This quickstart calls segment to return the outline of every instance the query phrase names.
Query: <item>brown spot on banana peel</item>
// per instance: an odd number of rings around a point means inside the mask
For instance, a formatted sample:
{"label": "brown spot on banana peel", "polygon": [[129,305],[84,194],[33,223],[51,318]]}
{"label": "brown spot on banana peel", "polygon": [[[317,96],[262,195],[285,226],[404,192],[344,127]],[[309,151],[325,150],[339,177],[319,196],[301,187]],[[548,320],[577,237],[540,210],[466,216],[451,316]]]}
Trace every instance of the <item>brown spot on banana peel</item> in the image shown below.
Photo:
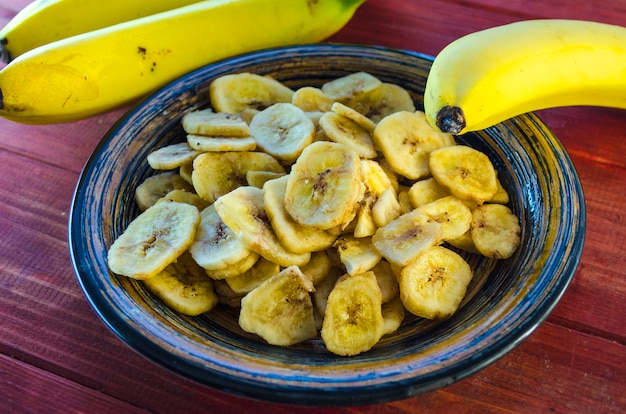
{"label": "brown spot on banana peel", "polygon": [[446,105],[438,111],[436,119],[436,125],[442,132],[447,133],[457,134],[465,128],[466,122],[463,111],[461,108],[454,106]]}

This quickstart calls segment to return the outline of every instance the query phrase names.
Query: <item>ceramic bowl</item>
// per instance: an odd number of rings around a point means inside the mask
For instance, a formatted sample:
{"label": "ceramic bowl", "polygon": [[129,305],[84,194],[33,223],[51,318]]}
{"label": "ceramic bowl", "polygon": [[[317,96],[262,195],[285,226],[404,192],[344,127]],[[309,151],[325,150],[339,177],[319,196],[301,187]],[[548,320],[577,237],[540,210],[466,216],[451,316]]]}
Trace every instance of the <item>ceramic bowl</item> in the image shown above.
{"label": "ceramic bowl", "polygon": [[107,268],[106,257],[109,246],[139,212],[132,197],[136,186],[153,173],[145,157],[158,147],[185,140],[179,121],[183,111],[209,104],[208,88],[212,80],[226,73],[247,72],[271,75],[291,87],[314,86],[356,71],[367,71],[384,81],[398,84],[410,91],[418,108],[422,108],[423,92],[432,58],[418,53],[371,46],[322,44],[266,50],[230,59],[201,68],[169,84],[134,107],[107,133],[88,161],[77,185],[69,225],[70,253],[77,278],[89,302],[106,325],[125,343],[152,361],[193,380],[224,391],[261,400],[302,405],[360,405],[401,399],[443,387],[486,367],[521,343],[550,313],[569,284],[580,259],[585,233],[585,207],[581,186],[575,170],[561,143],[534,114],[520,116],[486,130],[457,137],[458,141],[484,151],[496,165],[502,183],[511,196],[510,206],[521,222],[521,246],[511,258],[499,261],[475,257],[469,259],[476,273],[458,313],[446,321],[432,322],[408,317],[397,332],[383,338],[372,350],[354,357],[339,357],[328,352],[319,339],[284,348],[269,345],[238,328],[236,312],[221,306],[200,317],[186,317],[169,310],[137,281],[114,275]]}

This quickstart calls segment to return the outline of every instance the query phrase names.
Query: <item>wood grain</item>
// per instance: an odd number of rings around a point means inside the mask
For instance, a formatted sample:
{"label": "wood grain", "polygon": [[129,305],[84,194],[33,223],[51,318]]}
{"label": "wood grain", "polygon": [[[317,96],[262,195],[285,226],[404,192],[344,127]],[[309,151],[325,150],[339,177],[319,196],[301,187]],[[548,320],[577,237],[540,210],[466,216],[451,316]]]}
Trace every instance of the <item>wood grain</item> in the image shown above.
{"label": "wood grain", "polygon": [[[67,221],[73,190],[80,172],[97,143],[125,110],[120,110],[79,122],[59,125],[25,126],[0,119],[0,395],[0,411],[5,413],[108,412],[143,413],[227,413],[240,412],[273,413],[531,413],[626,412],[626,325],[623,308],[626,297],[626,111],[585,107],[544,110],[538,114],[563,142],[582,180],[587,206],[587,238],[580,265],[571,284],[553,313],[528,339],[504,357],[478,373],[438,391],[382,405],[336,409],[299,408],[254,401],[204,387],[166,371],[132,351],[101,322],[84,297],[72,271],[67,248]],[[344,29],[329,40],[335,42],[384,45],[434,55],[449,42],[469,32],[521,19],[553,17],[587,19],[619,24],[626,21],[626,1],[557,0],[550,2],[511,0],[434,0],[427,2],[395,0],[368,0]],[[26,0],[0,0],[0,27],[26,4]]]}

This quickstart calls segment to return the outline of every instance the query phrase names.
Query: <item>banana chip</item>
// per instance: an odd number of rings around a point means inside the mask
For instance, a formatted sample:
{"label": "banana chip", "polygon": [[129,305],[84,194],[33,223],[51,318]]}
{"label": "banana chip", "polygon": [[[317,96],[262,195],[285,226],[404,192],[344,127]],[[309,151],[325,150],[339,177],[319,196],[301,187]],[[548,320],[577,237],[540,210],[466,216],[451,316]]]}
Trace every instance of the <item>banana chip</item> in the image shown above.
{"label": "banana chip", "polygon": [[241,138],[236,138],[216,136],[187,135],[187,145],[192,148],[201,152],[219,152],[242,151],[252,151],[256,149],[257,145],[257,141],[253,138],[249,137]]}
{"label": "banana chip", "polygon": [[442,241],[443,231],[441,223],[430,219],[430,217],[418,210],[413,211],[402,215],[395,220],[383,227],[378,229],[372,239],[373,245],[385,259],[394,264],[401,266],[405,266],[423,251],[441,242]]}
{"label": "banana chip", "polygon": [[165,172],[147,178],[135,189],[135,200],[139,208],[143,211],[152,206],[160,199],[169,193],[174,190],[181,189],[190,192],[194,192],[194,187],[184,180],[180,175],[173,172]]}
{"label": "banana chip", "polygon": [[388,162],[395,172],[409,179],[415,180],[429,175],[429,155],[433,150],[455,144],[451,134],[438,133],[432,129],[421,112],[414,112],[400,111],[392,114],[382,119],[377,125],[373,135],[374,142],[382,152]]}
{"label": "banana chip", "polygon": [[292,97],[292,104],[304,111],[310,113],[324,113],[330,111],[335,101],[325,94],[321,89],[313,87],[302,87],[295,91]]}
{"label": "banana chip", "polygon": [[251,133],[259,148],[284,163],[288,164],[296,160],[306,146],[312,142],[315,134],[315,126],[302,110],[289,103],[277,103],[258,113],[252,120],[250,126]]}
{"label": "banana chip", "polygon": [[194,316],[208,312],[218,304],[218,298],[213,288],[213,284],[201,267],[190,257],[189,253],[184,253],[180,258],[155,275],[143,281],[144,285],[170,308],[185,315]]}
{"label": "banana chip", "polygon": [[193,135],[210,136],[235,137],[248,137],[250,133],[248,124],[239,116],[223,112],[216,113],[209,109],[199,110],[190,112],[184,115],[181,121],[183,128],[187,134]]}
{"label": "banana chip", "polygon": [[473,273],[469,265],[461,256],[449,249],[439,246],[433,246],[423,252],[402,269],[399,281],[401,299],[406,309],[417,316],[429,319],[442,319],[450,317],[457,309],[465,294],[467,287],[473,276]]}
{"label": "banana chip", "polygon": [[416,110],[413,99],[407,90],[397,85],[383,82],[379,86],[351,101],[351,105],[367,108],[364,114],[376,124],[385,117],[394,113],[403,111],[412,112]]}
{"label": "banana chip", "polygon": [[279,173],[285,173],[284,169],[274,157],[266,153],[246,151],[242,152],[234,152],[216,153],[210,152],[199,155],[194,161],[192,175],[193,186],[199,196],[213,204],[220,197],[239,187],[247,184],[246,174],[250,171],[269,171]]}
{"label": "banana chip", "polygon": [[319,124],[327,137],[331,140],[338,143],[347,145],[355,151],[360,158],[371,159],[377,156],[370,133],[363,127],[351,119],[334,112],[327,112],[319,119]]}
{"label": "banana chip", "polygon": [[370,238],[357,238],[349,236],[343,236],[336,241],[334,245],[338,252],[340,261],[345,266],[347,273],[353,275],[362,273],[372,269],[375,265],[379,263],[382,257],[378,250],[374,247]]}
{"label": "banana chip", "polygon": [[283,102],[291,102],[294,91],[284,85],[271,77],[248,73],[239,73],[241,74],[224,75],[214,80],[209,87],[209,92],[212,106],[214,111],[232,114],[239,114],[248,109],[262,110],[276,103]]}
{"label": "banana chip", "polygon": [[126,229],[113,243],[108,252],[108,264],[111,271],[117,274],[141,280],[146,279],[155,275],[177,259],[186,251],[193,241],[200,218],[200,214],[195,206],[183,203],[171,202],[161,202],[147,209],[131,222]]}
{"label": "banana chip", "polygon": [[479,207],[474,210],[471,222],[471,234],[474,245],[479,252],[484,256],[498,259],[504,259],[510,257],[518,247],[520,243],[520,235],[521,229],[517,218],[512,212],[509,207],[499,204],[486,204]]}
{"label": "banana chip", "polygon": [[430,170],[435,180],[450,191],[454,195],[461,199],[472,201],[480,205],[489,200],[498,192],[497,176],[492,163],[485,154],[468,146],[458,145],[437,149],[431,153],[429,161]]}
{"label": "banana chip", "polygon": [[384,331],[384,320],[382,314],[382,303],[380,289],[373,272],[369,271],[355,275],[344,275],[336,282],[328,298],[325,310],[321,335],[324,343],[328,350],[335,354],[345,356],[353,356],[369,350],[378,342]]}
{"label": "banana chip", "polygon": [[294,220],[289,214],[285,207],[285,197],[289,176],[284,176],[277,179],[271,180],[265,183],[263,187],[263,195],[265,211],[278,238],[282,245],[294,253],[310,253],[326,249],[332,246],[337,237],[332,233],[312,227],[302,225]]}
{"label": "banana chip", "polygon": [[360,161],[358,155],[350,148],[344,145],[330,142],[319,141],[311,144],[306,148],[293,166],[288,179],[285,197],[285,208],[292,218],[302,225],[309,226],[324,230],[347,224],[353,220],[364,191]]}
{"label": "banana chip", "polygon": [[305,265],[310,259],[310,253],[295,253],[288,250],[280,243],[270,223],[265,210],[262,190],[255,187],[242,186],[218,198],[214,205],[216,210],[220,217],[237,236],[249,249],[270,260],[282,266]]}
{"label": "banana chip", "polygon": [[287,346],[302,342],[315,337],[317,333],[313,312],[313,306],[310,294],[314,289],[311,283],[296,266],[291,266],[272,277],[246,295],[241,301],[239,324],[243,330],[258,335],[270,344],[281,346]]}
{"label": "banana chip", "polygon": [[366,72],[356,72],[351,74],[335,79],[324,84],[321,89],[325,95],[336,101],[343,102],[348,102],[370,92],[380,86],[382,83],[378,78]]}
{"label": "banana chip", "polygon": [[262,284],[266,280],[280,272],[280,266],[277,264],[262,257],[260,257],[255,264],[255,265],[245,272],[236,276],[224,279],[234,293],[245,295]]}
{"label": "banana chip", "polygon": [[251,252],[227,225],[223,221],[217,213],[214,204],[203,210],[200,214],[201,219],[195,235],[194,240],[189,249],[194,260],[203,268],[209,270],[220,270],[236,264],[247,258]]}
{"label": "banana chip", "polygon": [[432,220],[440,224],[442,232],[441,237],[443,241],[456,238],[461,236],[469,230],[472,220],[472,211],[460,200],[453,196],[447,196],[423,205],[416,209],[422,212]]}
{"label": "banana chip", "polygon": [[172,170],[180,167],[185,164],[192,162],[195,157],[201,153],[193,149],[186,143],[178,143],[163,147],[151,153],[147,156],[147,160],[152,169],[159,170]]}
{"label": "banana chip", "polygon": [[387,302],[382,304],[382,314],[384,323],[383,328],[383,335],[388,335],[396,331],[401,325],[405,317],[405,309],[400,297],[396,296],[391,300]]}

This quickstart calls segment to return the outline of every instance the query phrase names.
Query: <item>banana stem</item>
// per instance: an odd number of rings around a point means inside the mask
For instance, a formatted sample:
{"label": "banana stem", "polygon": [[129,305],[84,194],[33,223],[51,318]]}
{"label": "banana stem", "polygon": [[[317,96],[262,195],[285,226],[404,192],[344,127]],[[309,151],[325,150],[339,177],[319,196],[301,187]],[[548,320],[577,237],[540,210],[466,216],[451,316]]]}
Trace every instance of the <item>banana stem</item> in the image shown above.
{"label": "banana stem", "polygon": [[437,126],[442,132],[447,133],[457,134],[466,127],[466,122],[463,111],[461,108],[454,106],[446,105],[439,110],[437,114],[436,121]]}
{"label": "banana stem", "polygon": [[0,61],[2,61],[6,63],[8,63],[12,60],[10,52],[5,47],[8,42],[6,38],[2,38],[1,40],[0,38]]}

